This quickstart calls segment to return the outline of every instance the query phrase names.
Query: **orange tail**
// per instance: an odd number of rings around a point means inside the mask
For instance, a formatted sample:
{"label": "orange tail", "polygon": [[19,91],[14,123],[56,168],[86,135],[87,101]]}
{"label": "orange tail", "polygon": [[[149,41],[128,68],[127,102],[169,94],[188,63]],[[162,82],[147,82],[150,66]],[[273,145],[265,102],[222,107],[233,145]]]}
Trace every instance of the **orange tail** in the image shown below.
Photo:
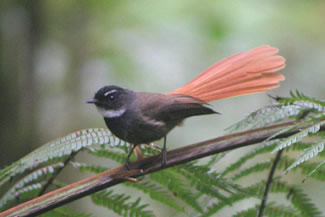
{"label": "orange tail", "polygon": [[202,100],[206,102],[224,98],[254,93],[265,92],[273,88],[279,87],[279,82],[286,79],[282,74],[273,73],[285,67],[285,59],[281,56],[272,56],[278,52],[278,48],[273,48],[267,45],[264,45],[248,51],[240,53],[224,59],[211,66],[200,74],[195,78],[184,86],[169,93],[170,94],[182,94],[191,96]]}

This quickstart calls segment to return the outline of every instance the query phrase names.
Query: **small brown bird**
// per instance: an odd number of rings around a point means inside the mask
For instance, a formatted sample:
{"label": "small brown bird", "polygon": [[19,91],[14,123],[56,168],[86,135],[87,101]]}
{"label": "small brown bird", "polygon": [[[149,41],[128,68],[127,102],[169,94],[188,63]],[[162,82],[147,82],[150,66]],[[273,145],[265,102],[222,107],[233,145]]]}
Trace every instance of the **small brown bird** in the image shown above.
{"label": "small brown bird", "polygon": [[182,87],[166,94],[137,92],[115,86],[106,86],[98,90],[93,99],[89,100],[88,103],[94,103],[99,111],[103,116],[107,126],[113,134],[121,139],[133,144],[133,147],[129,153],[126,161],[126,165],[129,169],[129,158],[136,146],[140,144],[147,144],[160,139],[164,137],[164,144],[162,152],[162,164],[166,164],[166,136],[170,130],[179,124],[186,118],[198,115],[213,114],[218,113],[208,107],[206,103],[212,101],[225,98],[248,94],[265,92],[271,89],[279,87],[279,82],[285,79],[284,76],[275,72],[285,67],[285,59],[281,56],[273,56],[278,53],[278,49],[265,45],[248,51],[237,54],[222,60],[211,66],[191,81]]}

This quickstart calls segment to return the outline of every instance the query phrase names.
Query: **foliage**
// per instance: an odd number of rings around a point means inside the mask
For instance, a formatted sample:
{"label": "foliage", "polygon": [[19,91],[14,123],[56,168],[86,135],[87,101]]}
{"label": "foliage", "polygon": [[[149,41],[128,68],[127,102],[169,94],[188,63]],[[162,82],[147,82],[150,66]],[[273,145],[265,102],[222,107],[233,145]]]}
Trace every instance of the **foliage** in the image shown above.
{"label": "foliage", "polygon": [[113,194],[113,193],[112,189],[111,191],[102,191],[98,193],[93,194],[92,196],[92,200],[93,200],[95,204],[103,206],[109,209],[122,216],[135,216],[152,217],[154,216],[152,212],[151,211],[143,210],[149,205],[140,205],[140,198],[138,198],[135,202],[129,203],[126,202],[129,200],[130,196],[126,196],[122,194]]}
{"label": "foliage", "polygon": [[[268,183],[264,181],[274,161],[274,156],[270,154],[286,149],[278,163],[276,176],[273,177],[269,194],[276,195],[278,199],[269,199],[264,210],[264,216],[303,216],[314,217],[323,215],[308,195],[302,189],[299,183],[289,183],[283,180],[286,173],[302,174],[307,178],[324,181],[325,175],[324,161],[325,156],[324,149],[325,136],[322,127],[325,122],[325,102],[305,96],[301,93],[297,92],[289,97],[276,97],[274,105],[266,107],[254,112],[245,119],[228,129],[234,131],[263,127],[276,123],[282,123],[294,121],[291,125],[284,127],[268,139],[246,153],[222,170],[218,172],[214,169],[219,161],[224,159],[228,156],[224,154],[212,156],[206,164],[199,161],[194,161],[160,171],[144,177],[136,183],[130,182],[124,182],[122,186],[138,193],[132,194],[128,192],[116,194],[116,189],[106,190],[96,193],[91,196],[93,203],[106,208],[121,216],[156,216],[151,201],[155,201],[181,216],[220,216],[226,207],[233,207],[248,200],[252,201],[251,205],[231,214],[235,216],[255,216],[260,210],[259,202],[263,196],[263,190]],[[119,164],[123,164],[130,145],[113,136],[107,129],[87,129],[73,133],[49,143],[34,151],[25,157],[0,171],[0,187],[4,193],[0,198],[0,209],[4,210],[22,202],[38,196],[46,190],[48,184],[55,188],[61,170],[70,165],[81,172],[99,173],[107,170],[107,163],[95,165],[75,161],[74,156],[81,152],[96,157],[100,163],[100,159],[113,161]],[[69,208],[61,207],[44,214],[44,216],[94,216],[81,212],[77,212]],[[158,153],[157,148],[153,146],[139,146],[144,156]],[[245,179],[254,181],[249,185],[244,187],[241,183]],[[288,131],[294,131],[293,135],[287,136]],[[133,154],[130,159],[134,161],[137,157]]]}
{"label": "foliage", "polygon": [[64,207],[60,207],[58,208],[53,210],[42,215],[42,217],[77,217],[75,216],[82,217],[89,217],[93,216],[90,214],[80,212]]}

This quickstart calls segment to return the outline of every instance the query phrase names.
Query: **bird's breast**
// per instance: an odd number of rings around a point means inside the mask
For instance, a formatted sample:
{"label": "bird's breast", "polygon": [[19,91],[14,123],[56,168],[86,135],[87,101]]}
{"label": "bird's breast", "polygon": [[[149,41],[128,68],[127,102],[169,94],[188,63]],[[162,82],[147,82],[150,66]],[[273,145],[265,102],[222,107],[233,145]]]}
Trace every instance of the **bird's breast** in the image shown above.
{"label": "bird's breast", "polygon": [[160,139],[166,135],[170,130],[176,126],[180,122],[170,123],[164,123],[166,122],[143,117],[138,114],[133,114],[128,112],[124,112],[126,113],[117,118],[105,118],[105,122],[107,126],[113,134],[123,140],[133,144],[148,144],[152,142]]}

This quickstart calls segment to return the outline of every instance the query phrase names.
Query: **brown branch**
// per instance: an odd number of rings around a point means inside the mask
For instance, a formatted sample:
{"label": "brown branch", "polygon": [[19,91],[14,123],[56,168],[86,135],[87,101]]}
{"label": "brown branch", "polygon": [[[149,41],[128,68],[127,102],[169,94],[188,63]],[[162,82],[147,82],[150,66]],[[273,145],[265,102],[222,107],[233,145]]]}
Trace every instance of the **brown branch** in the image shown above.
{"label": "brown branch", "polygon": [[[154,156],[139,160],[130,164],[130,170],[129,171],[123,166],[109,170],[99,174],[71,184],[43,195],[0,213],[0,217],[11,216],[33,216],[38,215],[93,193],[118,184],[127,180],[126,177],[131,177],[135,178],[141,176],[170,167],[218,153],[224,152],[230,150],[259,143],[265,140],[279,130],[297,123],[296,121],[290,121],[292,122],[283,123],[257,129],[240,132],[197,143],[173,150],[168,152],[167,159],[165,167],[161,167],[159,155]],[[298,132],[301,128],[299,128],[278,136],[283,138]]]}

